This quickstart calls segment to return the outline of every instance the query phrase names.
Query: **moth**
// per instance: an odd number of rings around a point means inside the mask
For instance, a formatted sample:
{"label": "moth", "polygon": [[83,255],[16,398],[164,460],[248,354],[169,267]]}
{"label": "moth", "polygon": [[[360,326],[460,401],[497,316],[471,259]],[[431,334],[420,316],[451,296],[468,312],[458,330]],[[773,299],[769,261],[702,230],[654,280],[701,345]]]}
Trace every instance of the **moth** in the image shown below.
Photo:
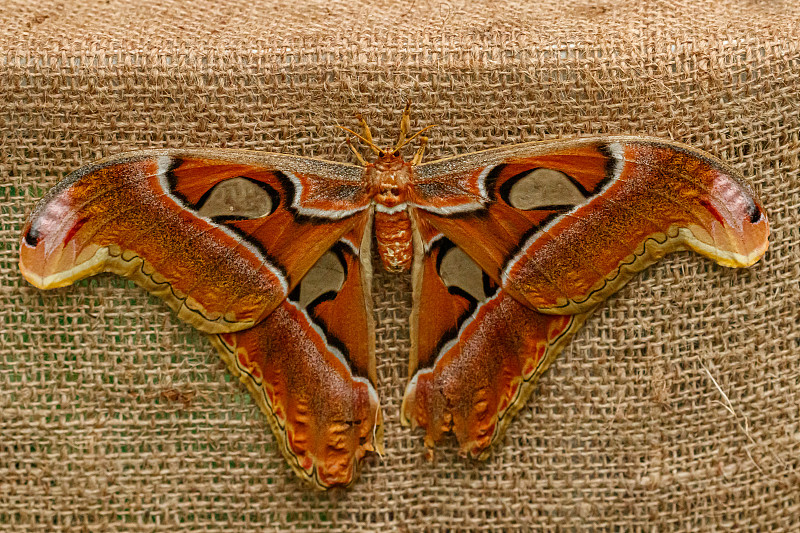
{"label": "moth", "polygon": [[535,383],[591,312],[635,274],[674,250],[692,250],[728,267],[753,265],[767,250],[769,229],[763,209],[737,170],[710,155],[678,143],[642,137],[619,136],[521,144],[422,163],[426,137],[410,162],[400,151],[424,130],[410,137],[409,109],[405,109],[395,147],[377,148],[364,120],[362,135],[348,129],[377,154],[369,164],[351,144],[360,164],[346,164],[288,155],[237,150],[161,149],[116,155],[77,170],[60,182],[36,205],[22,231],[19,266],[24,277],[36,287],[49,290],[104,271],[124,276],[161,298],[185,321],[208,335],[229,368],[244,383],[267,418],[285,458],[299,477],[321,489],[352,484],[364,454],[383,451],[383,420],[376,387],[375,330],[370,292],[373,243],[386,270],[411,273],[413,282],[409,376],[402,406],[402,424],[423,427],[428,451],[449,432],[456,436],[461,455],[484,459],[534,389]]}

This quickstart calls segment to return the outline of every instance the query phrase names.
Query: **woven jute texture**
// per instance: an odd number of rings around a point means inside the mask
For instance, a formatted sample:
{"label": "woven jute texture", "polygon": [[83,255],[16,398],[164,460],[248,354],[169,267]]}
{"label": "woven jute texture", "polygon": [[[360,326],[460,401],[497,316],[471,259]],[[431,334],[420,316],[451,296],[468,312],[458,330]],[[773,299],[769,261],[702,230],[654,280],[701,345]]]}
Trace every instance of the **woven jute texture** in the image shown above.
{"label": "woven jute texture", "polygon": [[[473,2],[323,0],[314,2],[191,1],[99,2],[5,0],[0,10],[0,531],[376,531],[581,529],[799,531],[800,517],[800,8],[795,1],[613,0],[492,0]],[[393,141],[405,101],[412,100],[414,128],[432,124],[429,159],[524,141],[598,134],[646,134],[679,140],[716,154],[741,169],[762,200],[774,231],[764,260],[744,271],[722,268],[692,253],[674,254],[644,272],[600,308],[557,360],[486,463],[461,460],[452,442],[438,448],[434,462],[426,463],[421,433],[400,427],[399,407],[408,372],[410,277],[377,273],[375,283],[379,389],[386,418],[386,454],[368,459],[354,487],[320,494],[298,481],[278,451],[267,422],[242,385],[230,376],[207,339],[179,321],[166,305],[129,283],[106,274],[67,288],[42,293],[24,282],[17,268],[18,233],[35,200],[70,171],[101,157],[127,150],[160,147],[237,147],[352,161],[337,125],[356,126],[355,113],[365,115],[382,145]]]}

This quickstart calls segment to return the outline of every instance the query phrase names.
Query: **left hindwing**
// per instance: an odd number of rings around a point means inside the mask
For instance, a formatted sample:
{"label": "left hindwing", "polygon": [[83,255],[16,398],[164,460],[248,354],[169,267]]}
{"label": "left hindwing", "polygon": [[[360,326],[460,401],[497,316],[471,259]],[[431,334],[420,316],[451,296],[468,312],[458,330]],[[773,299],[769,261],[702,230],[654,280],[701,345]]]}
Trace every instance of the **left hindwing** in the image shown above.
{"label": "left hindwing", "polygon": [[462,455],[483,459],[491,444],[502,434],[516,412],[523,406],[541,375],[584,321],[587,314],[571,315],[545,315],[529,308],[512,297],[490,279],[469,256],[440,233],[419,226],[413,273],[413,309],[411,319],[410,379],[404,395],[400,420],[404,425],[419,426],[426,430],[425,444],[429,450],[448,432],[455,433]]}
{"label": "left hindwing", "polygon": [[443,160],[415,167],[416,179],[408,196],[417,220],[440,231],[464,251],[501,287],[526,305],[545,313],[570,314],[589,310],[627,282],[631,276],[672,250],[690,248],[727,266],[747,266],[755,262],[767,248],[768,225],[761,208],[737,171],[710,155],[679,144],[641,138],[613,137],[562,142],[525,144]]}

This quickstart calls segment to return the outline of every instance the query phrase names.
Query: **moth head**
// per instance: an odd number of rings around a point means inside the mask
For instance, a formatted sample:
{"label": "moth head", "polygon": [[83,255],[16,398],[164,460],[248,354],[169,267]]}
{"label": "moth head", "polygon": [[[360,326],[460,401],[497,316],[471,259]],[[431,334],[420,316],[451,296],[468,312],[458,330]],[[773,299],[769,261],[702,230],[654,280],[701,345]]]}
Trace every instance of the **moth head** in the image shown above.
{"label": "moth head", "polygon": [[385,152],[373,163],[367,164],[364,175],[366,180],[370,185],[370,191],[374,195],[375,201],[387,207],[392,207],[405,201],[407,187],[412,177],[412,172],[410,163],[404,160],[402,156],[392,152]]}
{"label": "moth head", "polygon": [[372,165],[380,172],[394,172],[398,171],[408,164],[398,152],[394,151],[390,152],[382,152]]}

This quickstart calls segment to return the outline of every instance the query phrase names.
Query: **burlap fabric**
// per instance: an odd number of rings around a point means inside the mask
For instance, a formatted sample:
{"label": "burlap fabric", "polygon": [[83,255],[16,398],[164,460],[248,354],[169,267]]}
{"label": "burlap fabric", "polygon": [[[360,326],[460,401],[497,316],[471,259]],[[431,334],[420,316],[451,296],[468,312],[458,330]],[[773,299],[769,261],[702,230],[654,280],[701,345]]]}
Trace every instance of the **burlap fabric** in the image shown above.
{"label": "burlap fabric", "polygon": [[[795,2],[666,0],[636,3],[629,0],[438,2],[420,0],[284,2],[99,2],[5,1],[0,9],[0,307],[0,531],[373,531],[573,529],[700,530],[742,529],[788,531],[800,529],[800,139],[800,9]],[[410,277],[379,274],[375,278],[379,388],[386,417],[386,455],[366,461],[360,481],[350,490],[316,494],[298,481],[278,453],[267,423],[242,385],[232,379],[206,339],[178,320],[166,306],[133,285],[107,275],[47,294],[28,286],[17,270],[17,239],[25,215],[44,191],[81,164],[119,151],[157,147],[239,147],[351,161],[338,124],[353,126],[356,111],[368,117],[381,144],[392,141],[405,100],[413,101],[415,127],[432,124],[430,158],[530,140],[608,133],[645,134],[680,140],[714,153],[740,168],[760,194],[773,228],[770,251],[753,269],[728,270],[690,253],[675,254],[646,271],[599,309],[553,366],[485,464],[458,459],[453,444],[441,446],[432,464],[425,461],[421,434],[400,427],[398,413],[406,376]]]}

